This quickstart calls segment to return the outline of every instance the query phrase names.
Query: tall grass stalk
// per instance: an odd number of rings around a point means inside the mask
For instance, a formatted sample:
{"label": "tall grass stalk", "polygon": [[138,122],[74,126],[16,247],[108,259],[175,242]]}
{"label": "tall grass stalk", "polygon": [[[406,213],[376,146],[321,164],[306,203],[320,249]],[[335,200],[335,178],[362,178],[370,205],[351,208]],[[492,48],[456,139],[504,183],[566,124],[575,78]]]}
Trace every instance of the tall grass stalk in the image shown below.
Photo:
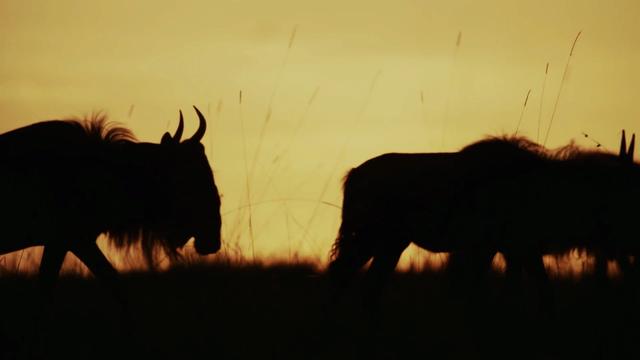
{"label": "tall grass stalk", "polygon": [[[303,228],[300,222],[296,217],[293,212],[290,211],[289,202],[296,201],[306,201],[317,202],[314,200],[294,199],[281,196],[281,192],[275,183],[271,183],[271,188],[275,193],[276,199],[280,199],[282,203],[284,210],[284,214],[292,219],[297,226],[298,224],[302,230]],[[269,224],[278,213],[273,212],[265,221],[266,224]],[[261,200],[256,201],[254,196],[253,205],[255,206],[256,204],[265,203],[260,201]],[[310,240],[309,236],[310,235],[306,234],[303,236],[303,240]],[[295,190],[290,192],[295,193]],[[324,202],[326,206],[328,203]],[[332,204],[331,206],[336,206]]]}
{"label": "tall grass stalk", "polygon": [[549,62],[546,63],[544,78],[541,91],[538,118],[537,128],[536,139],[536,143],[539,143],[541,125],[543,108],[544,98],[549,67]]}
{"label": "tall grass stalk", "polygon": [[531,91],[531,89],[529,89],[526,95],[523,106],[521,110],[519,119],[514,135],[517,135],[519,131],[523,118],[523,117],[526,107]]}
{"label": "tall grass stalk", "polygon": [[214,137],[217,132],[216,130],[218,125],[221,121],[222,99],[220,99],[217,104],[216,113],[214,117],[211,117],[211,102],[208,103],[208,107],[207,114],[209,118],[213,118],[212,122],[211,120],[210,131],[208,132],[209,140],[209,146],[210,150],[209,157],[211,163],[214,152]]}
{"label": "tall grass stalk", "polygon": [[[215,153],[214,148],[215,140],[214,138],[217,131],[218,124],[220,124],[222,120],[223,99],[221,97],[217,104],[215,115],[211,128],[209,132],[209,161],[215,164],[214,155]],[[221,216],[222,226],[224,232],[223,236],[224,240],[229,238],[227,223],[225,216]],[[230,262],[229,248],[228,250],[227,241],[223,242],[222,251],[223,258],[225,258]],[[211,109],[211,102],[208,105],[208,115],[210,115]]]}
{"label": "tall grass stalk", "polygon": [[566,78],[572,57],[574,49],[582,31],[579,31],[576,36],[570,50],[564,69],[559,89],[556,98],[551,117],[548,125],[543,144],[545,147],[551,130],[557,109],[559,101]]}
{"label": "tall grass stalk", "polygon": [[25,250],[26,249],[22,249],[20,252],[20,254],[16,267],[16,273],[19,273],[20,267],[23,257]]}
{"label": "tall grass stalk", "polygon": [[423,119],[426,120],[424,105],[424,94],[423,90],[420,90],[420,94],[421,110],[421,114]]}
{"label": "tall grass stalk", "polygon": [[[320,206],[332,180],[334,179],[335,173],[345,154],[351,138],[351,136],[347,136],[339,152],[336,157],[334,164],[329,173],[329,175],[324,183],[318,196],[317,201],[303,231],[303,237],[307,236],[308,232],[316,217]],[[358,112],[353,125],[355,129],[358,129],[359,124],[367,108],[379,77],[382,73],[380,69],[374,76],[369,87],[367,94]]]}
{"label": "tall grass stalk", "polygon": [[287,49],[282,63],[277,75],[273,90],[270,96],[266,114],[260,130],[258,141],[253,157],[251,165],[250,178],[252,181],[256,166],[259,159],[266,134],[266,131],[270,122],[273,111],[273,102],[280,85],[282,76],[287,65],[290,53],[293,46],[297,31],[297,25],[295,25],[290,36]]}
{"label": "tall grass stalk", "polygon": [[449,122],[449,115],[451,99],[451,93],[453,86],[453,77],[456,66],[457,66],[459,49],[461,45],[462,36],[462,32],[460,30],[457,35],[453,54],[451,63],[449,69],[448,89],[446,96],[444,114],[442,125],[441,136],[441,148],[444,149],[445,147],[445,142],[448,120]]}
{"label": "tall grass stalk", "polygon": [[289,223],[289,214],[287,213],[285,213],[285,224],[287,233],[288,249],[288,259],[290,263],[292,259],[292,250],[291,235]]}
{"label": "tall grass stalk", "polygon": [[[262,201],[271,188],[275,193],[276,197],[281,198],[281,193],[273,182],[277,174],[281,173],[282,166],[285,157],[294,143],[304,123],[305,123],[311,108],[319,92],[320,87],[316,87],[314,91],[307,102],[305,109],[296,123],[293,131],[280,152],[275,156],[273,163],[274,164],[267,173],[267,179],[259,196],[254,196],[254,201]],[[292,218],[298,223],[299,223],[292,212],[287,201],[282,203],[284,214],[287,218],[287,225],[290,218]],[[288,237],[290,237],[289,228],[287,228],[288,233]],[[305,238],[308,238],[308,234]]]}
{"label": "tall grass stalk", "polygon": [[245,168],[245,184],[246,198],[248,206],[249,218],[249,232],[251,244],[252,260],[255,263],[255,245],[253,233],[252,212],[252,206],[251,208],[252,201],[251,197],[250,174],[248,161],[247,154],[247,145],[245,132],[244,121],[242,111],[242,90],[239,93],[239,113],[241,128],[241,132],[243,144],[243,156]]}
{"label": "tall grass stalk", "polygon": [[302,126],[306,121],[309,112],[318,94],[320,88],[317,86],[309,99],[303,112],[296,123],[293,132],[288,138],[281,150],[279,151],[274,160],[275,164],[271,169],[267,176],[267,179],[263,191],[258,198],[258,200],[262,200],[269,188],[276,174],[278,174],[284,162],[283,159],[290,150],[296,139]]}
{"label": "tall grass stalk", "polygon": [[421,113],[421,117],[425,124],[426,127],[427,120],[426,117],[424,99],[424,92],[421,88],[420,93],[420,101],[421,107],[420,109]]}

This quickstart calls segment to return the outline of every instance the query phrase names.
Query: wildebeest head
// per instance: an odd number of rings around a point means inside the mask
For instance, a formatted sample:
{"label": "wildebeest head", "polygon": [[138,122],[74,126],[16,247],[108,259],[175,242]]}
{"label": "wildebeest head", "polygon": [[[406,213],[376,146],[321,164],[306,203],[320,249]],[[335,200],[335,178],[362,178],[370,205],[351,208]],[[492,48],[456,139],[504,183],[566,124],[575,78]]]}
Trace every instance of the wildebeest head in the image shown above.
{"label": "wildebeest head", "polygon": [[189,139],[181,140],[184,127],[183,117],[181,112],[178,128],[173,136],[168,133],[163,134],[161,145],[165,151],[168,173],[167,186],[171,187],[171,195],[164,199],[165,207],[170,213],[167,217],[167,245],[174,249],[182,248],[193,236],[196,251],[202,255],[216,253],[221,248],[220,232],[221,228],[220,199],[211,168],[205,153],[205,149],[201,142],[206,130],[206,119],[198,109],[194,106],[199,119],[199,127],[195,134]]}

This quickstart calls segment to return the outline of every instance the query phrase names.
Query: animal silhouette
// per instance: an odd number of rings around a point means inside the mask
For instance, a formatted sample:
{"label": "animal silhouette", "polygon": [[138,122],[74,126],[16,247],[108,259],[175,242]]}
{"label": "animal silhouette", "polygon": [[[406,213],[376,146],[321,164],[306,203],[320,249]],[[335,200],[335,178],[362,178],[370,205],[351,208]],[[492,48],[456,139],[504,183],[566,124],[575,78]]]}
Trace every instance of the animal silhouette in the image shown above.
{"label": "animal silhouette", "polygon": [[[496,137],[475,142],[457,152],[412,154],[389,153],[373,158],[350,170],[345,178],[341,226],[332,250],[328,272],[336,294],[343,292],[359,269],[371,260],[365,279],[365,299],[376,303],[382,286],[395,268],[402,253],[411,242],[432,252],[446,252],[450,254],[448,267],[454,274],[465,277],[474,285],[489,269],[497,251],[504,252],[510,283],[525,268],[534,273],[541,286],[547,287],[548,283],[542,262],[542,255],[559,253],[574,248],[583,248],[598,255],[601,264],[607,258],[620,258],[633,253],[635,244],[628,235],[630,222],[628,204],[622,200],[625,193],[635,194],[633,176],[636,166],[631,160],[634,139],[629,151],[623,151],[618,155],[586,150],[570,145],[555,151],[548,150],[522,137]],[[520,241],[520,237],[533,237],[537,240]],[[607,212],[597,211],[601,205],[606,206]],[[612,174],[619,184],[612,183]],[[573,218],[567,222],[567,214]]]}
{"label": "animal silhouette", "polygon": [[159,144],[137,142],[130,130],[106,122],[104,115],[81,121],[67,121],[55,120],[36,123],[0,135],[0,197],[2,201],[0,239],[0,254],[7,253],[33,246],[44,246],[39,272],[40,281],[45,293],[49,293],[61,268],[66,253],[70,251],[82,261],[96,277],[114,286],[117,272],[95,243],[99,235],[105,233],[115,246],[121,249],[140,244],[146,260],[152,262],[154,249],[161,248],[170,257],[178,257],[178,250],[193,236],[196,251],[203,255],[217,252],[220,248],[220,199],[211,168],[200,142],[206,131],[206,120],[199,110],[194,107],[199,119],[199,127],[191,139],[181,140],[184,127],[182,112],[177,130],[173,136],[166,132]]}
{"label": "animal silhouette", "polygon": [[[328,272],[336,296],[344,291],[358,270],[372,259],[365,280],[367,299],[374,301],[378,298],[380,289],[394,269],[402,253],[411,242],[432,252],[449,252],[454,259],[459,254],[455,249],[457,240],[452,229],[453,220],[465,212],[466,203],[475,190],[484,184],[517,171],[531,154],[525,151],[518,151],[519,147],[514,142],[500,139],[472,144],[458,152],[440,153],[388,153],[371,159],[349,171],[344,180],[344,193],[342,211],[342,221],[337,238],[332,248]],[[494,256],[495,248],[482,248],[484,254],[476,253],[477,257]],[[451,259],[453,263],[462,263]]]}
{"label": "animal silhouette", "polygon": [[[467,203],[467,215],[459,218],[465,221],[464,226],[455,226],[458,239],[473,238],[477,241],[459,241],[457,251],[465,255],[456,257],[467,259],[477,257],[478,247],[488,246],[504,254],[507,265],[507,277],[511,287],[520,282],[523,271],[527,271],[537,281],[545,311],[553,312],[552,292],[542,259],[542,255],[557,255],[566,253],[573,249],[583,250],[595,257],[595,272],[602,287],[607,271],[607,261],[614,260],[619,263],[624,274],[634,278],[636,269],[628,259],[640,255],[640,241],[636,238],[635,217],[635,207],[640,199],[640,165],[633,162],[635,134],[628,149],[623,130],[619,154],[586,150],[570,145],[555,151],[549,151],[527,143],[523,148],[536,154],[526,166],[526,170],[484,185],[474,192],[473,200]],[[490,259],[484,259],[479,269],[488,269],[491,264]]]}

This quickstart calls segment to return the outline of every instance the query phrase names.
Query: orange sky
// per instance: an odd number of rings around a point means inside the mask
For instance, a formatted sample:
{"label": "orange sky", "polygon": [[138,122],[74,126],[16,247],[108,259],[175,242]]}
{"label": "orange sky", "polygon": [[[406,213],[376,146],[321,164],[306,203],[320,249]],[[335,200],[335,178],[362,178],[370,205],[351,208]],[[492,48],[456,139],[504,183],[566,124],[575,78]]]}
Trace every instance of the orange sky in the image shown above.
{"label": "orange sky", "polygon": [[[525,95],[531,89],[520,132],[536,139],[539,117],[543,135],[553,112],[570,48],[578,31],[583,31],[571,58],[547,145],[554,147],[574,140],[587,147],[595,145],[580,134],[585,131],[609,149],[616,149],[620,129],[637,130],[640,110],[635,99],[640,77],[640,4],[636,1],[407,1],[258,1],[46,1],[32,2],[2,0],[0,10],[0,133],[40,120],[82,115],[101,109],[133,130],[141,140],[158,142],[163,132],[176,126],[178,109],[198,105],[211,122],[205,143],[223,198],[225,252],[252,257],[248,231],[246,206],[244,141],[247,147],[248,167],[254,169],[250,188],[256,257],[293,259],[296,255],[325,261],[339,223],[339,210],[318,200],[340,205],[340,180],[347,169],[382,152],[452,151],[483,136],[514,132],[522,111]],[[187,134],[196,128],[195,114],[187,112]],[[550,62],[543,99],[541,95],[546,63]],[[259,135],[270,112],[262,141]],[[239,105],[238,92],[243,90],[243,102]]]}

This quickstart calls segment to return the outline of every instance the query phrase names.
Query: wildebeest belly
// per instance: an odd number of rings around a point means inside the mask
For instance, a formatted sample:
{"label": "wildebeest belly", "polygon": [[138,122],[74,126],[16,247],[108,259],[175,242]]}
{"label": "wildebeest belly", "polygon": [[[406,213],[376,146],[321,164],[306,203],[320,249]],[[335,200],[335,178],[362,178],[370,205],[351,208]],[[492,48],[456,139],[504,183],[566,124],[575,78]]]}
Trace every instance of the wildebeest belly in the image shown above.
{"label": "wildebeest belly", "polygon": [[75,202],[69,198],[70,188],[74,187],[72,181],[63,173],[56,176],[51,172],[39,172],[21,168],[4,167],[0,181],[0,198],[2,202],[0,206],[0,254],[6,253],[37,245],[44,245],[50,241],[67,241],[72,239],[53,239],[63,233],[67,233],[82,221],[78,215],[79,211],[74,212]]}
{"label": "wildebeest belly", "polygon": [[598,204],[582,201],[577,194],[571,191],[557,191],[551,195],[545,193],[545,186],[520,196],[513,194],[515,201],[508,204],[496,212],[497,219],[495,223],[500,223],[504,233],[501,236],[501,250],[507,250],[545,254],[562,254],[576,248],[583,249],[595,248],[602,239],[604,220],[600,214]]}
{"label": "wildebeest belly", "polygon": [[445,213],[439,213],[435,211],[423,211],[419,212],[413,212],[407,215],[406,222],[408,238],[410,241],[431,252],[447,252],[451,251],[452,244],[451,233],[449,229],[450,224]]}

